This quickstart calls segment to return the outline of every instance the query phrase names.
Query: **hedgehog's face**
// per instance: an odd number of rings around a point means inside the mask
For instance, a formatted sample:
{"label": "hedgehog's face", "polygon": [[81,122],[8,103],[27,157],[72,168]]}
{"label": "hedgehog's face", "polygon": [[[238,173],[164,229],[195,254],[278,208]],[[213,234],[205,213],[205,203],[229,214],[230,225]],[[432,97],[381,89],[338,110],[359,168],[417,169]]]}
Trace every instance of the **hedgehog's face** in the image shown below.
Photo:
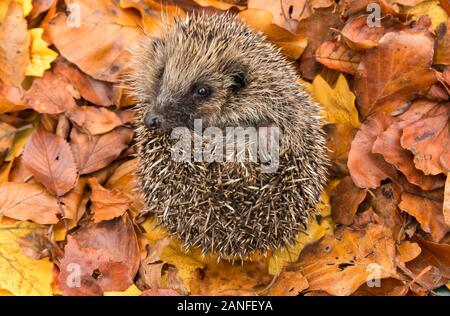
{"label": "hedgehog's face", "polygon": [[278,51],[259,34],[252,31],[242,23],[228,16],[201,16],[190,21],[180,21],[174,26],[170,26],[160,38],[146,38],[144,44],[134,57],[133,89],[138,99],[143,120],[146,126],[153,128],[171,129],[180,126],[193,127],[194,119],[202,119],[202,126],[258,126],[272,123],[281,116],[277,114],[286,98],[286,91],[297,88],[295,74]]}
{"label": "hedgehog's face", "polygon": [[242,90],[246,88],[247,80],[247,71],[243,61],[235,58],[227,60],[227,56],[219,56],[220,52],[209,51],[203,47],[194,48],[190,42],[186,41],[170,48],[163,40],[157,39],[152,41],[150,48],[153,63],[149,66],[146,76],[140,85],[146,86],[145,98],[139,101],[145,105],[144,123],[148,128],[155,128],[170,129],[180,126],[186,126],[193,129],[194,119],[202,119],[203,126],[216,126],[224,124],[223,119],[228,108],[240,98]]}

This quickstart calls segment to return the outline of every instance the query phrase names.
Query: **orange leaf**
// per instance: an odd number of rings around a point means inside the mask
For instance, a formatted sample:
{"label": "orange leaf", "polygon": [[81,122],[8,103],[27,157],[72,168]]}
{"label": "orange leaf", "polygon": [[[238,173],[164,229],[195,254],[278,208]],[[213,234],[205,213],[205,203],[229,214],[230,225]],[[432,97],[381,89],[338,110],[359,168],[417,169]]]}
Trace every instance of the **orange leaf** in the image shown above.
{"label": "orange leaf", "polygon": [[337,236],[327,235],[320,241],[306,246],[300,256],[298,263],[295,264],[295,268],[303,274],[309,283],[309,290],[313,291],[318,290],[325,291],[333,295],[350,295],[375,274],[379,279],[397,276],[395,261],[395,255],[396,253],[395,244],[388,229],[380,225],[369,224],[364,230],[359,230],[343,229],[341,235]]}
{"label": "orange leaf", "polygon": [[33,175],[37,179],[52,193],[61,196],[70,191],[75,185],[78,177],[77,170],[69,144],[61,137],[50,133],[49,134],[41,125],[33,134],[31,138],[25,147],[23,154],[23,160],[26,167]]}
{"label": "orange leaf", "polygon": [[105,108],[101,108],[92,106],[76,106],[72,108],[67,110],[66,114],[69,119],[77,125],[81,129],[86,131],[93,135],[103,134],[109,132],[115,128],[123,124],[122,120],[116,113]]}
{"label": "orange leaf", "polygon": [[346,45],[336,41],[326,41],[316,50],[315,55],[316,60],[327,67],[331,69],[335,69],[343,72],[351,74],[355,74],[357,69],[360,62],[360,54],[348,48]]}
{"label": "orange leaf", "polygon": [[92,192],[91,199],[93,206],[92,205],[93,219],[95,223],[97,223],[106,220],[110,220],[114,218],[118,217],[124,214],[128,208],[131,201],[128,196],[121,192],[108,190],[99,184],[96,178],[89,178],[88,182],[91,188]]}
{"label": "orange leaf", "polygon": [[377,47],[366,52],[363,56],[355,78],[355,92],[358,101],[360,113],[365,117],[377,111],[391,112],[400,108],[415,95],[426,93],[436,79],[434,73],[430,68],[433,56],[434,39],[428,30],[429,24],[419,21],[418,26],[411,29],[387,33],[380,39]]}
{"label": "orange leaf", "polygon": [[28,104],[35,110],[40,113],[57,114],[61,113],[70,108],[77,107],[73,97],[78,97],[78,95],[69,81],[64,77],[51,71],[46,71],[43,77],[34,78],[31,88],[26,93],[26,99]]}
{"label": "orange leaf", "polygon": [[0,25],[0,78],[3,83],[17,87],[19,87],[25,77],[29,59],[29,54],[30,36],[27,30],[27,23],[23,15],[22,9],[21,5],[15,2],[10,2],[6,18]]}
{"label": "orange leaf", "polygon": [[71,138],[70,142],[76,163],[80,171],[80,175],[91,173],[107,166],[118,157],[125,148],[127,148],[133,137],[133,131],[130,129],[121,127],[105,134],[101,135],[90,136],[80,132],[75,128],[72,129],[70,138]]}
{"label": "orange leaf", "polygon": [[56,198],[47,192],[47,191],[42,185],[35,183],[20,183],[6,182],[0,185],[0,215],[2,215],[19,220],[30,220],[40,224],[56,224],[59,220],[57,216],[59,213],[59,209]]}
{"label": "orange leaf", "polygon": [[357,133],[352,143],[348,159],[348,167],[354,183],[361,188],[376,188],[380,185],[381,181],[388,178],[395,179],[397,175],[395,168],[386,162],[381,155],[372,153],[372,146],[376,139],[392,122],[392,118],[387,116],[382,113],[376,113],[376,114],[368,118]]}
{"label": "orange leaf", "polygon": [[307,280],[301,273],[292,271],[287,271],[282,273],[274,284],[273,284],[268,293],[268,295],[277,296],[297,296],[301,292],[308,288],[309,285]]}
{"label": "orange leaf", "polygon": [[[111,82],[117,82],[128,61],[129,55],[127,49],[142,35],[139,26],[139,16],[131,10],[124,10],[119,7],[116,1],[110,0],[67,0],[67,4],[74,5],[74,10],[71,14],[74,21],[69,21],[65,12],[59,12],[48,24],[48,30],[53,43],[64,57],[75,64],[84,72],[96,79]],[[75,24],[78,17],[82,18],[79,25]]]}
{"label": "orange leaf", "polygon": [[330,195],[330,200],[332,208],[332,212],[333,220],[337,223],[347,225],[352,225],[354,218],[359,206],[365,198],[367,194],[367,190],[361,189],[355,186],[351,178],[352,177],[347,176],[333,189]]}
{"label": "orange leaf", "polygon": [[438,242],[450,231],[450,227],[445,222],[442,209],[443,203],[442,199],[440,197],[436,197],[430,194],[426,196],[421,196],[405,192],[401,196],[401,201],[398,208],[416,218],[425,232],[430,233],[434,241]]}

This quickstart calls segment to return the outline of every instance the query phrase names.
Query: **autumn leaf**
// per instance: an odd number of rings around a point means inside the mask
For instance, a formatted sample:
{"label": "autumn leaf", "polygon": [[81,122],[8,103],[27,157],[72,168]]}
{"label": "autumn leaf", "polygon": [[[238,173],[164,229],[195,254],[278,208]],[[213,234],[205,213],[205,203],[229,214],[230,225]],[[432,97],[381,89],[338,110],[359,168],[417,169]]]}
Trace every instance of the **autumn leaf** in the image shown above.
{"label": "autumn leaf", "polygon": [[104,292],[104,296],[139,296],[144,293],[141,291],[133,284],[126,290],[122,292],[116,291],[108,291]]}
{"label": "autumn leaf", "polygon": [[79,27],[74,27],[63,12],[56,15],[49,23],[49,33],[55,46],[66,59],[75,64],[84,72],[96,79],[112,82],[117,82],[121,73],[125,67],[129,56],[128,48],[140,38],[139,18],[134,12],[122,10],[113,0],[67,0],[67,4],[77,3],[82,13]]}
{"label": "autumn leaf", "polygon": [[265,34],[268,40],[272,42],[281,48],[283,53],[291,58],[296,59],[301,55],[307,44],[307,40],[304,35],[295,35],[272,23],[272,14],[266,11],[254,9],[250,9],[239,12],[237,18],[244,20],[250,27]]}
{"label": "autumn leaf", "polygon": [[293,33],[295,33],[299,21],[308,17],[313,13],[313,9],[310,6],[309,2],[303,0],[299,1],[291,0],[286,1],[270,0],[248,0],[248,9],[255,9],[264,10],[273,13],[273,23]]}
{"label": "autumn leaf", "polygon": [[358,113],[355,106],[355,95],[350,90],[347,82],[344,76],[341,73],[333,89],[319,74],[314,80],[312,84],[312,92],[314,97],[320,104],[323,108],[324,117],[327,123],[348,123],[357,128],[359,128],[361,124],[359,120]]}
{"label": "autumn leaf", "polygon": [[29,108],[25,101],[24,97],[24,93],[23,89],[17,87],[9,86],[0,83],[0,114],[9,112],[13,112],[23,110]]}
{"label": "autumn leaf", "polygon": [[397,245],[397,250],[399,254],[399,260],[400,260],[405,263],[410,261],[414,259],[421,254],[421,250],[420,246],[416,243],[414,243],[409,241],[405,241],[399,245]]}
{"label": "autumn leaf", "polygon": [[113,105],[114,94],[112,84],[94,79],[81,71],[74,65],[61,58],[55,61],[54,72],[63,75],[79,93],[82,98],[99,106],[109,106]]}
{"label": "autumn leaf", "polygon": [[337,223],[347,225],[352,225],[354,218],[359,206],[367,196],[367,190],[356,187],[351,178],[348,176],[343,179],[336,187],[331,193],[331,200],[333,220]]}
{"label": "autumn leaf", "polygon": [[307,289],[309,285],[307,279],[300,273],[292,271],[286,271],[281,274],[277,280],[271,287],[267,295],[278,296],[296,296],[302,291]]}
{"label": "autumn leaf", "polygon": [[445,222],[442,209],[443,203],[441,199],[430,194],[427,196],[421,196],[405,192],[402,194],[399,208],[403,211],[415,217],[425,232],[430,233],[434,241],[438,242],[450,231],[450,227]]}
{"label": "autumn leaf", "polygon": [[103,134],[109,132],[115,128],[123,124],[122,120],[116,113],[105,108],[102,108],[90,106],[77,106],[70,109],[66,112],[67,117],[73,122],[82,130],[89,132],[89,134],[94,135]]}
{"label": "autumn leaf", "polygon": [[56,224],[59,220],[58,215],[60,212],[56,198],[49,193],[42,185],[31,183],[20,183],[6,182],[0,185],[0,215],[2,215],[19,220],[30,220],[40,224]]}
{"label": "autumn leaf", "polygon": [[47,296],[52,295],[51,283],[53,279],[52,270],[53,264],[46,258],[39,260],[32,260],[25,256],[17,242],[17,238],[31,232],[36,229],[40,228],[41,226],[27,222],[17,222],[10,225],[0,224],[0,269],[2,272],[2,276],[0,279],[0,288],[8,291],[12,294],[18,296],[34,295]]}
{"label": "autumn leaf", "polygon": [[306,246],[300,256],[299,261],[290,270],[296,269],[304,275],[310,285],[308,289],[312,291],[317,290],[325,291],[333,295],[349,295],[356,291],[358,287],[370,279],[370,277],[376,264],[379,274],[379,279],[397,276],[394,259],[396,253],[395,244],[388,229],[382,226],[373,224],[368,226],[365,230],[353,231],[349,229],[344,229],[338,238],[331,235],[326,236],[318,242]]}
{"label": "autumn leaf", "polygon": [[71,130],[70,143],[76,164],[77,165],[81,175],[91,173],[100,169],[108,165],[117,158],[124,149],[127,148],[133,137],[133,131],[127,128],[119,128],[102,135],[90,136],[80,132],[76,128]]}
{"label": "autumn leaf", "polygon": [[[101,295],[105,292],[116,291],[126,291],[133,283],[133,279],[138,269],[139,263],[139,249],[136,236],[131,222],[127,215],[116,219],[86,226],[73,235],[68,237],[68,242],[65,248],[65,254],[61,262],[61,271],[59,277],[59,285],[62,289],[65,295]],[[71,286],[73,282],[70,274],[71,268],[70,264],[77,264],[80,266],[81,278],[80,282],[81,286],[77,287]]]}
{"label": "autumn leaf", "polygon": [[437,45],[436,52],[434,58],[434,63],[439,64],[450,65],[450,54],[448,53],[450,50],[450,19],[448,19],[446,23],[442,23],[437,30]]}
{"label": "autumn leaf", "polygon": [[331,69],[335,69],[346,73],[354,75],[356,73],[361,57],[359,53],[349,49],[346,45],[336,41],[326,41],[316,50],[315,55],[316,60],[327,67]]}
{"label": "autumn leaf", "polygon": [[25,165],[30,172],[52,193],[61,196],[70,191],[75,185],[78,177],[78,173],[70,146],[62,137],[49,133],[41,125],[33,134],[30,140],[24,150],[23,157]]}
{"label": "autumn leaf", "polygon": [[378,113],[366,119],[361,128],[357,133],[352,143],[348,159],[348,167],[353,181],[359,188],[375,188],[379,186],[382,180],[389,178],[394,179],[396,178],[396,172],[395,168],[386,162],[381,155],[375,154],[372,151],[373,144],[379,135],[392,123],[392,119],[382,113]]}
{"label": "autumn leaf", "polygon": [[431,1],[425,1],[406,8],[403,11],[404,13],[416,16],[417,17],[423,16],[425,15],[429,17],[432,23],[432,27],[435,28],[441,23],[446,22],[448,15],[444,9],[439,5],[439,0],[433,0]]}
{"label": "autumn leaf", "polygon": [[28,48],[30,44],[30,36],[27,30],[27,23],[24,17],[21,6],[14,2],[10,2],[5,20],[0,25],[0,78],[3,83],[17,87],[19,87],[25,77],[29,58]]}
{"label": "autumn leaf", "polygon": [[88,182],[91,188],[92,192],[91,197],[93,217],[94,222],[97,223],[106,220],[110,220],[116,217],[123,215],[126,211],[130,202],[128,196],[121,192],[115,191],[111,191],[106,189],[99,184],[96,178],[89,178]]}
{"label": "autumn leaf", "polygon": [[[58,114],[77,106],[74,99],[78,95],[69,81],[64,77],[51,71],[46,71],[43,77],[34,79],[31,88],[26,93],[25,97],[29,105],[35,110],[40,113]],[[58,87],[58,89],[54,89],[54,87]]]}
{"label": "autumn leaf", "polygon": [[378,45],[378,41],[382,38],[384,34],[404,28],[405,26],[399,22],[399,20],[391,16],[387,16],[379,21],[381,25],[376,27],[371,27],[368,23],[369,15],[361,15],[347,22],[341,32],[345,41],[350,48],[358,51],[372,48]]}
{"label": "autumn leaf", "polygon": [[432,36],[427,29],[427,21],[421,20],[415,28],[386,33],[379,41],[377,47],[366,52],[362,57],[355,79],[355,91],[360,112],[364,118],[377,111],[391,112],[398,110],[410,99],[413,94],[424,94],[435,81],[435,76],[431,68],[434,41]]}
{"label": "autumn leaf", "polygon": [[450,227],[450,174],[447,174],[447,177],[445,185],[444,201],[443,208],[444,221],[446,224],[446,225]]}
{"label": "autumn leaf", "polygon": [[50,69],[51,63],[55,60],[58,55],[57,53],[47,47],[48,45],[42,38],[43,28],[36,28],[29,30],[31,40],[30,55],[30,61],[26,73],[27,76],[36,76],[40,77],[44,75],[45,70]]}
{"label": "autumn leaf", "polygon": [[446,174],[450,168],[450,125],[449,121],[450,115],[450,103],[438,104],[429,110],[421,119],[411,123],[404,127],[401,139],[401,146],[406,149],[410,150],[414,155],[414,161],[415,167],[427,175],[436,175],[440,173]]}

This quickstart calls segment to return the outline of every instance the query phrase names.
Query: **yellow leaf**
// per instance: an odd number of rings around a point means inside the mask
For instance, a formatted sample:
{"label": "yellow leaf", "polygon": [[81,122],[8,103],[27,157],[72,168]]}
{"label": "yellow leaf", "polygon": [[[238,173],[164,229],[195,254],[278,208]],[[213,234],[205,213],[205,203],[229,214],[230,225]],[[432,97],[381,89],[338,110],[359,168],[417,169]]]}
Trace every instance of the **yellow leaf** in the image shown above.
{"label": "yellow leaf", "polygon": [[405,13],[413,15],[417,18],[426,14],[431,20],[433,28],[436,28],[440,24],[447,21],[448,16],[446,12],[439,4],[439,0],[434,0],[432,1],[428,1],[420,3],[413,7],[407,7],[402,10],[404,14]]}
{"label": "yellow leaf", "polygon": [[140,296],[142,292],[137,288],[135,284],[132,284],[127,290],[123,292],[112,291],[110,292],[104,292],[104,296]]}
{"label": "yellow leaf", "polygon": [[323,109],[323,113],[325,120],[329,123],[348,123],[357,128],[361,126],[359,119],[358,112],[355,106],[355,95],[350,90],[344,75],[340,74],[338,79],[333,89],[320,75],[315,77],[312,84],[311,89],[312,94],[315,100],[320,103]]}
{"label": "yellow leaf", "polygon": [[202,258],[200,251],[193,249],[187,252],[183,250],[178,241],[174,238],[168,237],[168,233],[163,227],[159,225],[155,217],[149,217],[140,225],[146,230],[144,234],[151,244],[159,240],[166,238],[170,238],[170,242],[164,249],[161,254],[160,259],[161,261],[166,262],[174,266],[178,269],[178,274],[183,282],[187,289],[189,289],[189,284],[192,277],[192,272],[198,268],[203,269],[205,266],[206,258]]}
{"label": "yellow leaf", "polygon": [[306,245],[314,241],[318,240],[325,235],[333,233],[333,226],[331,218],[326,218],[321,220],[321,222],[319,225],[316,220],[312,220],[309,224],[306,232],[302,232],[298,234],[297,240],[295,244],[289,247],[284,247],[277,250],[275,252],[269,260],[268,272],[272,275],[279,275],[286,264],[297,261],[298,258],[301,252]]}
{"label": "yellow leaf", "polygon": [[32,8],[32,0],[12,0],[14,1],[8,0],[1,0],[0,3],[0,23],[3,21],[6,16],[10,2],[14,2],[22,5],[22,10],[24,14],[24,16],[26,16],[31,12]]}
{"label": "yellow leaf", "polygon": [[6,290],[0,289],[0,296],[12,296],[12,293]]}
{"label": "yellow leaf", "polygon": [[45,70],[50,69],[51,63],[55,60],[58,55],[57,53],[47,47],[48,45],[42,38],[43,28],[37,28],[29,30],[31,39],[30,56],[30,64],[29,62],[26,76],[36,76],[40,77],[44,75]]}
{"label": "yellow leaf", "polygon": [[47,258],[39,260],[32,260],[25,256],[16,241],[17,237],[24,235],[34,230],[44,226],[23,221],[12,224],[0,225],[0,289],[7,290],[12,294],[18,296],[34,295],[37,296],[49,296],[53,294],[51,284],[53,279],[52,270],[53,265]]}
{"label": "yellow leaf", "polygon": [[14,138],[13,143],[5,159],[5,161],[11,161],[21,155],[24,147],[28,141],[28,140],[31,136],[38,122],[37,118],[29,125],[23,126],[19,131],[15,133],[15,137]]}
{"label": "yellow leaf", "polygon": [[450,291],[450,283],[449,281],[446,285],[446,286]]}

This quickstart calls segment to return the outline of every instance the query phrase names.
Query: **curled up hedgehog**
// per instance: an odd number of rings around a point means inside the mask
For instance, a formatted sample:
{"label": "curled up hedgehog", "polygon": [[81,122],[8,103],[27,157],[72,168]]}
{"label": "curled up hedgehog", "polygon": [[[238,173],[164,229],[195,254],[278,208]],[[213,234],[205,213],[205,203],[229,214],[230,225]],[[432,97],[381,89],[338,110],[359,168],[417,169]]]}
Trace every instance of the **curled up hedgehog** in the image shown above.
{"label": "curled up hedgehog", "polygon": [[[319,109],[299,82],[295,71],[279,50],[265,40],[263,35],[254,31],[229,14],[217,15],[196,14],[167,26],[162,35],[157,38],[147,36],[133,52],[132,70],[128,80],[129,88],[136,99],[137,123],[138,177],[139,187],[146,205],[145,213],[154,213],[162,224],[187,248],[198,247],[205,253],[214,253],[223,258],[244,259],[255,252],[264,253],[293,243],[298,233],[305,228],[310,215],[314,213],[327,177],[327,152]],[[174,159],[174,144],[180,140],[173,136],[173,130],[188,131],[193,139],[211,126],[224,131],[229,127],[254,128],[258,133],[258,137],[278,146],[277,157],[272,156],[261,162],[249,159],[237,159],[239,152],[231,160],[229,156],[212,161],[196,156],[195,151],[181,150],[189,159]],[[277,128],[271,135],[261,136],[258,131]],[[276,161],[276,169],[264,170],[270,160]],[[250,138],[246,138],[245,148],[251,148]],[[201,127],[195,125],[200,121]]]}

